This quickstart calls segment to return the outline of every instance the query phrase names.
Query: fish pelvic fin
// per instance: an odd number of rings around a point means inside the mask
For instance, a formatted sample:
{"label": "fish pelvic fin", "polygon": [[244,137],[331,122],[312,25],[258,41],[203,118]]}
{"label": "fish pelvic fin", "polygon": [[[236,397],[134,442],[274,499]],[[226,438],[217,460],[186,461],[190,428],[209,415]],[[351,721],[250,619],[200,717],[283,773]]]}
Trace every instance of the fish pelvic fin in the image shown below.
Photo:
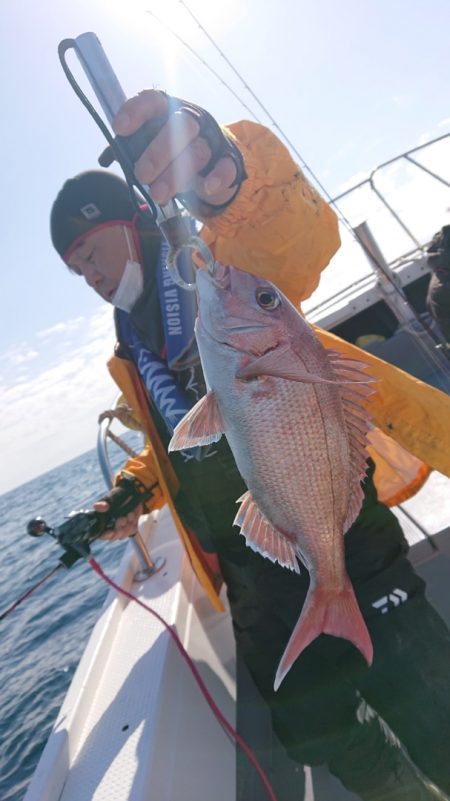
{"label": "fish pelvic fin", "polygon": [[176,426],[168,447],[169,452],[202,445],[207,445],[218,442],[225,430],[225,426],[214,391],[210,391],[194,405],[194,406]]}
{"label": "fish pelvic fin", "polygon": [[247,546],[272,561],[299,574],[300,570],[293,543],[265,517],[253,499],[251,494],[248,490],[238,501],[241,505],[233,523],[241,527],[240,533],[245,537]]}
{"label": "fish pelvic fin", "polygon": [[373,659],[373,647],[370,636],[358,605],[351,582],[347,581],[343,589],[333,592],[320,585],[310,588],[303,609],[280,661],[274,681],[274,690],[277,691],[281,683],[300,654],[317,637],[322,633],[349,640],[361,652],[370,667]]}

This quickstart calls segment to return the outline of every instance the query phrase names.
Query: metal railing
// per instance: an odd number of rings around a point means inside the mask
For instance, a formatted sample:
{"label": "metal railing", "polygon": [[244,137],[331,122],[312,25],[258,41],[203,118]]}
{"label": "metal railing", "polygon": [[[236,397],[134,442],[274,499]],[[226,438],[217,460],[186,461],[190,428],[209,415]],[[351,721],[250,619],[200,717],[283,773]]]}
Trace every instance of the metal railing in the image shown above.
{"label": "metal railing", "polygon": [[405,160],[437,181],[450,188],[450,182],[440,175],[414,159],[411,154],[417,153],[426,149],[440,142],[450,138],[450,133],[447,133],[433,139],[428,142],[411,149],[400,154],[395,157],[384,162],[373,169],[369,176],[331,199],[330,204],[334,206],[338,214],[349,229],[352,230],[351,226],[342,213],[337,202],[358,190],[366,186],[373,192],[394,219],[414,244],[415,248],[411,251],[403,256],[411,255],[418,250],[423,251],[428,243],[422,245],[420,242],[397,211],[390,205],[385,196],[375,184],[375,177],[385,168],[395,163]]}
{"label": "metal railing", "polygon": [[[111,430],[112,423],[115,418],[113,411],[100,414],[97,441],[97,454],[100,467],[106,485],[110,490],[113,486],[114,472],[108,450],[108,441],[112,442],[130,457],[138,455],[123,439]],[[141,566],[134,576],[135,582],[141,582],[159,572],[166,563],[166,558],[159,556],[153,561],[140,534],[137,530],[134,535],[129,538]],[[117,408],[119,400],[122,396],[118,396],[113,408]]]}

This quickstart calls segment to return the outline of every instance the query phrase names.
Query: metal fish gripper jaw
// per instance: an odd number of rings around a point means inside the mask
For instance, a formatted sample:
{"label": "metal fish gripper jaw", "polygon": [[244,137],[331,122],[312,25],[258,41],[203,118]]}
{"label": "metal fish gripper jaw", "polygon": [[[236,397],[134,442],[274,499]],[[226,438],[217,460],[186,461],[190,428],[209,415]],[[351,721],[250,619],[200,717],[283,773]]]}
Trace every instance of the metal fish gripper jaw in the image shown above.
{"label": "metal fish gripper jaw", "polygon": [[168,243],[170,248],[167,260],[167,268],[174,282],[186,290],[190,291],[195,290],[196,286],[195,280],[191,282],[185,281],[180,274],[177,263],[178,257],[184,248],[197,252],[202,259],[210,275],[214,277],[215,271],[215,262],[210,250],[200,237],[191,232],[184,216],[178,214],[169,217],[159,222],[159,226]]}

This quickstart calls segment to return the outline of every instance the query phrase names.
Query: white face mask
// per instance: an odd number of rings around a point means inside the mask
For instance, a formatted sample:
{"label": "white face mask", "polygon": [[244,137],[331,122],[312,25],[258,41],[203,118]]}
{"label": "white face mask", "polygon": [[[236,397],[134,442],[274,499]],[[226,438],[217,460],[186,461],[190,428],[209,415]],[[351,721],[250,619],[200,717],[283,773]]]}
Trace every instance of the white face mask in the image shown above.
{"label": "white face mask", "polygon": [[119,284],[111,300],[112,304],[116,307],[130,313],[132,308],[142,293],[144,284],[143,279],[143,272],[141,264],[133,260],[131,246],[128,231],[125,225],[124,229],[128,247],[129,257]]}

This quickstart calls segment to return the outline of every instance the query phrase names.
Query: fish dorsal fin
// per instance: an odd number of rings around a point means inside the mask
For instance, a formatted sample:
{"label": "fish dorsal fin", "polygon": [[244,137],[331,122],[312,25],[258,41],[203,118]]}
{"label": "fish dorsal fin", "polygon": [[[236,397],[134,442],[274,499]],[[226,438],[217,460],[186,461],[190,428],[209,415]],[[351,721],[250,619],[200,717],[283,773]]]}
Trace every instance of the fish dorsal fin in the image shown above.
{"label": "fish dorsal fin", "polygon": [[225,430],[225,426],[214,391],[210,391],[197,402],[176,427],[168,448],[169,451],[183,450],[189,448],[202,445],[207,445],[218,442]]}
{"label": "fish dorsal fin", "polygon": [[[353,486],[346,518],[344,524],[344,533],[348,530],[358,515],[362,504],[364,494],[361,486],[361,482],[366,474],[368,454],[366,450],[368,432],[372,426],[370,414],[365,407],[365,401],[376,391],[371,385],[375,380],[364,373],[368,366],[364,362],[348,358],[335,351],[327,351],[329,361],[335,373],[337,380],[341,382],[340,392],[344,416],[349,437],[351,468],[356,480]],[[347,383],[350,377],[354,383]]]}
{"label": "fish dorsal fin", "polygon": [[300,571],[293,544],[286,536],[272,525],[262,513],[248,490],[238,501],[241,504],[233,524],[240,526],[240,533],[245,537],[247,545],[253,550],[275,563],[277,562],[282,566],[299,573]]}

